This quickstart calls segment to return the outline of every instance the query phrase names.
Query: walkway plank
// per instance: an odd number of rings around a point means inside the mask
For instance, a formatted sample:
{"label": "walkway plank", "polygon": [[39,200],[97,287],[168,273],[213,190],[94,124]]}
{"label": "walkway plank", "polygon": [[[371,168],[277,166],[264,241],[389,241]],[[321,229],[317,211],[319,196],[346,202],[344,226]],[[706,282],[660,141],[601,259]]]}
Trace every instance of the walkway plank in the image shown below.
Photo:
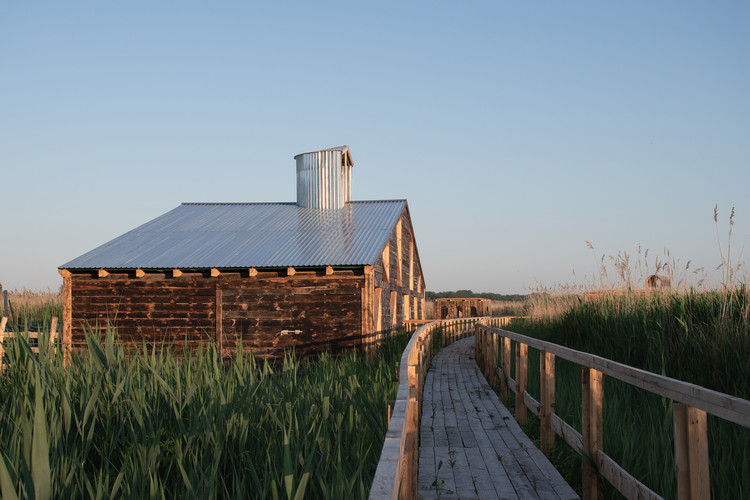
{"label": "walkway plank", "polygon": [[474,338],[470,337],[459,341],[443,349],[433,359],[424,385],[420,430],[420,450],[418,480],[418,496],[423,499],[574,499],[579,497],[520,428],[509,411],[501,403],[484,378],[474,360]]}

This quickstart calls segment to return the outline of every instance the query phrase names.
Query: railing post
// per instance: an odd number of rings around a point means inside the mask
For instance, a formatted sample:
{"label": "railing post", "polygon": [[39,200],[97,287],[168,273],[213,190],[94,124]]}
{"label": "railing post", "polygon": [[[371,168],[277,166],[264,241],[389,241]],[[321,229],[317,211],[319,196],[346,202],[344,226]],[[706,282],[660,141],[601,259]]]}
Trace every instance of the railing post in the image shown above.
{"label": "railing post", "polygon": [[[603,373],[592,368],[582,368],[582,428],[583,454],[590,454],[591,461],[595,460],[597,451],[603,448]],[[590,462],[584,458],[583,463],[583,500],[597,500],[602,497],[601,488],[596,469]]]}
{"label": "railing post", "polygon": [[552,427],[551,418],[556,411],[555,396],[555,358],[554,354],[544,351],[540,351],[540,427],[541,449],[548,456],[554,447],[555,441],[555,433]]}
{"label": "railing post", "polygon": [[8,318],[4,316],[0,320],[0,368],[3,363],[4,354],[4,350],[5,330]]}
{"label": "railing post", "polygon": [[710,484],[708,451],[707,418],[706,412],[697,408],[684,404],[674,403],[673,408],[675,443],[675,454],[677,485],[677,498],[681,500],[710,499]]}
{"label": "railing post", "polygon": [[502,337],[501,342],[502,343],[501,362],[502,375],[501,378],[501,391],[503,398],[508,398],[508,387],[507,380],[510,374],[511,362],[511,340],[507,337]]}
{"label": "railing post", "polygon": [[527,419],[527,408],[524,399],[524,393],[527,387],[527,373],[528,351],[528,346],[520,342],[516,342],[516,384],[515,405],[516,419],[519,424],[525,424]]}

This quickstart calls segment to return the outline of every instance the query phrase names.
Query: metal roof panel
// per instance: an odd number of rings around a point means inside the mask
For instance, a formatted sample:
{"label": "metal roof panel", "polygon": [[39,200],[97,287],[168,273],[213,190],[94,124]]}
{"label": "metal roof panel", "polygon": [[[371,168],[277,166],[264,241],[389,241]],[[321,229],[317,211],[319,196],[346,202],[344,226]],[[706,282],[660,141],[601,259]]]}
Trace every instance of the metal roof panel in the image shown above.
{"label": "metal roof panel", "polygon": [[406,204],[405,200],[349,202],[343,209],[323,210],[299,207],[293,203],[186,203],[62,265],[62,269],[118,269],[141,268],[161,269],[180,268],[213,268],[283,267],[373,265]]}

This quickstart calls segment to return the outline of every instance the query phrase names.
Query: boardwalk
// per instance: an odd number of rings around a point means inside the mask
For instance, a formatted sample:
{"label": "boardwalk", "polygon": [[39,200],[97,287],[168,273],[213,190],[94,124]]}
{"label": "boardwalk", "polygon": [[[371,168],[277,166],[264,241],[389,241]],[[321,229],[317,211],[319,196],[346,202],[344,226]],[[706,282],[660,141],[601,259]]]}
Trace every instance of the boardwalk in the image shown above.
{"label": "boardwalk", "polygon": [[419,498],[428,499],[478,499],[520,498],[567,499],[578,498],[574,491],[521,430],[510,413],[500,402],[487,383],[473,359],[475,340],[471,337],[459,341],[445,348],[434,357],[425,381],[420,429],[418,492]]}

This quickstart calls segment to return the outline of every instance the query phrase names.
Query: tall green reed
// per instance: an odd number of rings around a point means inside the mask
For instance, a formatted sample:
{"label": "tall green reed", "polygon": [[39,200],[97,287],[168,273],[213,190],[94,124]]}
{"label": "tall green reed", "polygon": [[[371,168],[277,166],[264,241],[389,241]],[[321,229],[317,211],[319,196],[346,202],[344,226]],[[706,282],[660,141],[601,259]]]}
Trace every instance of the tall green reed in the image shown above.
{"label": "tall green reed", "polygon": [[[729,294],[718,292],[642,295],[638,294],[606,295],[595,298],[579,297],[566,313],[536,319],[514,320],[509,329],[531,336],[602,356],[626,364],[744,398],[750,398],[750,334],[745,313],[750,296],[743,286]],[[659,397],[605,376],[604,395],[604,451],[645,484],[667,498],[675,497],[675,488],[672,401]],[[712,495],[716,498],[750,498],[750,430],[711,416],[709,420],[709,443]],[[580,431],[581,419],[581,375],[579,366],[558,359],[556,376],[557,396],[557,414]],[[539,380],[537,352],[530,350],[529,393],[538,398]],[[610,488],[606,496],[616,498],[617,494]]]}
{"label": "tall green reed", "polygon": [[148,498],[185,496],[191,498],[243,497],[258,498],[366,498],[387,426],[387,401],[396,395],[398,361],[406,339],[398,335],[374,360],[352,353],[337,359],[324,354],[317,361],[302,363],[290,352],[281,366],[272,367],[240,352],[226,368],[219,362],[213,348],[195,351],[183,359],[177,359],[169,347],[142,347],[138,353],[126,355],[112,330],[100,337],[88,331],[88,353],[74,356],[71,365],[64,369],[60,352],[43,348],[37,357],[22,336],[8,345],[9,366],[0,380],[0,410],[8,424],[0,428],[0,488],[3,498],[28,497]]}

